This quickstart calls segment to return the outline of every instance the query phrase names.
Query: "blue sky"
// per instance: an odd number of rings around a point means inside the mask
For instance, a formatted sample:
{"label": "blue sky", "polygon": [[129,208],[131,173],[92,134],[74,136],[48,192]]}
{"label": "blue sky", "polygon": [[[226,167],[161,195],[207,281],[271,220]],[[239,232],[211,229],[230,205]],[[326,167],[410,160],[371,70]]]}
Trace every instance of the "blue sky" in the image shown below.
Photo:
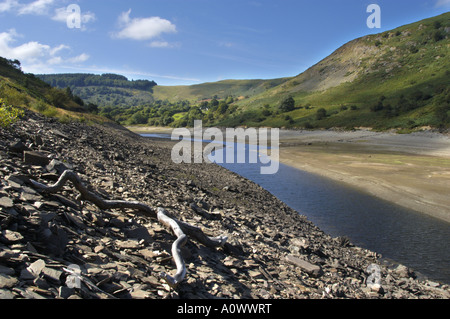
{"label": "blue sky", "polygon": [[[229,79],[268,79],[297,75],[327,56],[343,44],[358,37],[387,30],[450,11],[450,0],[213,0],[88,0],[0,0],[0,56],[21,60],[23,71],[34,73],[116,73],[124,75],[131,79],[151,79],[162,85],[185,85]],[[370,29],[366,22],[371,13],[366,10],[370,4],[378,4],[381,9],[381,28]],[[81,9],[79,15],[71,16],[68,7]]]}

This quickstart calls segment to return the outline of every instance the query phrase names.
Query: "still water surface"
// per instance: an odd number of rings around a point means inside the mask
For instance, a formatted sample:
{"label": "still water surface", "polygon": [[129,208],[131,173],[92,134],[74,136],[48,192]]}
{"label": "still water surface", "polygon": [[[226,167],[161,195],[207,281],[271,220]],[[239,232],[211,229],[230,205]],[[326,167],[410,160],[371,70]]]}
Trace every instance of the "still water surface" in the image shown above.
{"label": "still water surface", "polygon": [[[219,164],[222,166],[260,185],[289,206],[305,216],[325,232],[334,237],[341,236],[347,236],[353,244],[380,253],[384,257],[403,264],[428,277],[432,280],[450,284],[450,224],[399,206],[366,194],[356,189],[330,179],[312,174],[281,164],[278,173],[274,175],[260,175],[260,164]],[[170,138],[169,134],[146,134],[142,136],[162,138]],[[249,147],[254,151],[254,145]]]}

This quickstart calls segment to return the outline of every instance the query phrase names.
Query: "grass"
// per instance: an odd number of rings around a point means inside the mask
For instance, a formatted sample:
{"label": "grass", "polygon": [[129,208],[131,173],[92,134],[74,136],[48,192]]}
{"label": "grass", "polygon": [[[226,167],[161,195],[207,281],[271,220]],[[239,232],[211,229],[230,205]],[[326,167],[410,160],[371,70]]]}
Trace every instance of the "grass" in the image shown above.
{"label": "grass", "polygon": [[[421,126],[440,126],[439,119],[434,115],[436,108],[440,106],[445,98],[440,90],[450,86],[450,64],[448,49],[450,42],[448,36],[437,41],[432,37],[436,30],[435,23],[439,22],[439,31],[450,27],[450,12],[443,15],[398,28],[394,30],[352,41],[332,55],[306,72],[277,87],[238,103],[241,110],[256,110],[267,104],[274,110],[286,96],[293,96],[298,105],[312,105],[310,110],[299,108],[286,114],[294,119],[292,126],[303,126],[307,123],[314,127],[350,127],[369,126],[379,129],[402,128],[406,130]],[[360,60],[361,65],[360,69],[345,72],[346,77],[359,71],[359,76],[349,82],[344,82],[337,86],[321,91],[302,90],[302,81],[320,81],[316,74],[321,74],[326,79],[334,74],[326,75],[329,69],[326,65],[334,66],[337,61],[348,59],[352,52],[363,46],[370,48],[377,46],[376,52]],[[371,112],[370,107],[378,101],[381,96],[386,96],[385,104],[398,105],[401,96],[411,97],[419,91],[432,97],[426,101],[420,101],[420,105],[414,110],[401,111],[398,115],[389,117],[381,112]],[[259,124],[271,126],[286,126],[279,114]],[[321,121],[315,120],[315,112],[322,107],[326,109],[329,116]],[[352,110],[349,106],[356,106],[358,110]],[[342,105],[347,106],[347,110],[341,110]]]}

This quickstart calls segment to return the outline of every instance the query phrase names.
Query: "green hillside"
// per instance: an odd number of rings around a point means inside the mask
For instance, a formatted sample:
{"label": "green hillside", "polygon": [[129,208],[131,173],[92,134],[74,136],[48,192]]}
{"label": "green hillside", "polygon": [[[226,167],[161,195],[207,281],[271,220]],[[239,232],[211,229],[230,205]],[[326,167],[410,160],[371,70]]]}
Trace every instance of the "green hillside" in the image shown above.
{"label": "green hillside", "polygon": [[[304,128],[318,128],[341,127],[349,129],[362,126],[383,129],[399,128],[409,130],[427,126],[445,128],[450,126],[450,62],[449,55],[450,12],[389,31],[356,39],[342,46],[329,56],[299,75],[288,78],[268,80],[230,80],[187,86],[158,86],[152,81],[129,81],[120,75],[39,75],[48,82],[61,88],[69,86],[76,96],[100,106],[100,114],[124,125],[151,125],[190,126],[196,118],[203,120],[206,126],[257,126]],[[81,80],[83,76],[93,81]]]}
{"label": "green hillside", "polygon": [[282,79],[260,80],[227,80],[216,82],[212,82],[189,86],[158,86],[154,88],[154,98],[157,100],[166,100],[173,102],[184,100],[187,100],[191,102],[201,101],[214,98],[223,99],[231,96],[237,99],[243,99],[260,94],[289,80],[291,78],[280,78]]}
{"label": "green hillside", "polygon": [[[323,127],[349,127],[366,126],[382,128],[402,127],[409,128],[420,126],[444,126],[449,124],[450,72],[449,46],[450,12],[440,16],[428,19],[379,34],[366,36],[347,43],[325,59],[305,72],[274,88],[247,100],[238,102],[239,109],[245,113],[252,113],[265,108],[273,114],[262,121],[252,124],[274,126]],[[291,96],[295,101],[295,108],[287,112],[280,112],[280,103]],[[232,116],[221,123],[234,125],[242,115]]]}
{"label": "green hillside", "polygon": [[[18,110],[26,108],[40,113],[50,117],[54,117],[64,121],[80,120],[85,121],[103,122],[107,120],[94,114],[97,110],[97,106],[92,104],[85,103],[81,98],[73,94],[72,90],[54,88],[37,77],[32,74],[26,74],[21,71],[21,65],[19,60],[11,60],[0,57],[0,98],[2,102],[2,108],[5,106]],[[1,116],[8,116],[5,112]]]}
{"label": "green hillside", "polygon": [[64,89],[68,87],[72,90],[73,94],[77,95],[85,101],[101,106],[134,106],[153,102],[153,87],[157,85],[154,81],[143,80],[129,81],[125,76],[114,74],[104,74],[100,75],[88,74],[41,74],[36,76],[54,87]]}

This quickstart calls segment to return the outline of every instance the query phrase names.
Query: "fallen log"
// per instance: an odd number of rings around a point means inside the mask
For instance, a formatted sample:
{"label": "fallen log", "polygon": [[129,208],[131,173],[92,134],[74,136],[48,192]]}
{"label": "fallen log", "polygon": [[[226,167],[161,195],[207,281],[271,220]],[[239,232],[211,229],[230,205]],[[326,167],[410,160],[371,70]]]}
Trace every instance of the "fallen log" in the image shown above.
{"label": "fallen log", "polygon": [[106,200],[88,189],[78,175],[74,172],[70,170],[65,170],[56,183],[49,186],[30,179],[30,183],[42,193],[51,194],[58,193],[69,180],[80,193],[81,198],[92,203],[102,210],[121,209],[129,209],[136,210],[146,216],[157,220],[162,224],[171,229],[174,234],[177,238],[172,246],[172,256],[175,262],[177,268],[177,272],[173,277],[164,273],[160,274],[172,288],[176,288],[179,283],[183,281],[186,275],[186,269],[184,261],[181,255],[181,248],[187,243],[188,235],[207,247],[223,247],[228,239],[227,236],[209,237],[199,228],[177,220],[169,215],[165,209],[161,208],[155,209],[143,203],[135,201],[113,200]]}

